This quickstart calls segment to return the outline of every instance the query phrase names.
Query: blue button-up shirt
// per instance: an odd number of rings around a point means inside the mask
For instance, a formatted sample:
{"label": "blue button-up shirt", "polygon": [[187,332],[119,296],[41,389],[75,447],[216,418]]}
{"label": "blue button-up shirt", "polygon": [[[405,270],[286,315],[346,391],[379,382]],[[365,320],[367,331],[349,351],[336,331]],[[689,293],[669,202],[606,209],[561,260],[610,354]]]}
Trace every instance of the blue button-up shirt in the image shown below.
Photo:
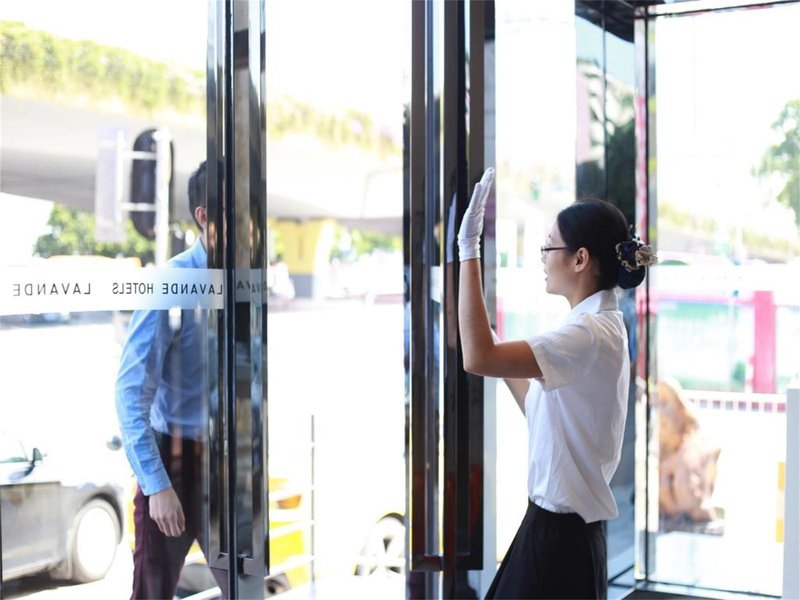
{"label": "blue button-up shirt", "polygon": [[[207,351],[206,334],[207,310],[140,310],[133,313],[116,383],[116,405],[124,447],[129,461],[144,494],[149,496],[171,486],[171,482],[162,462],[153,430],[180,438],[201,439],[204,435],[207,418],[206,383]],[[176,268],[207,268],[207,254],[199,239],[192,247],[171,259],[167,265]]]}

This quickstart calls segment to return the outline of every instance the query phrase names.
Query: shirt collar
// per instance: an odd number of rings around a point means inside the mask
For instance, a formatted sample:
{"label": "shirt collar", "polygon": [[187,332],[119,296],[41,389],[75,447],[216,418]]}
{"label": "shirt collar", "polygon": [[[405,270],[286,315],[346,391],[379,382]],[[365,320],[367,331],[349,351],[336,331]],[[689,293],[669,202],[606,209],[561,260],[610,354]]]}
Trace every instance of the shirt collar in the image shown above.
{"label": "shirt collar", "polygon": [[587,297],[572,309],[567,318],[570,321],[585,313],[595,313],[610,310],[619,310],[619,307],[615,290],[601,290]]}
{"label": "shirt collar", "polygon": [[207,268],[207,254],[205,249],[202,243],[199,238],[198,238],[193,245],[190,252],[192,260],[193,266],[196,268]]}

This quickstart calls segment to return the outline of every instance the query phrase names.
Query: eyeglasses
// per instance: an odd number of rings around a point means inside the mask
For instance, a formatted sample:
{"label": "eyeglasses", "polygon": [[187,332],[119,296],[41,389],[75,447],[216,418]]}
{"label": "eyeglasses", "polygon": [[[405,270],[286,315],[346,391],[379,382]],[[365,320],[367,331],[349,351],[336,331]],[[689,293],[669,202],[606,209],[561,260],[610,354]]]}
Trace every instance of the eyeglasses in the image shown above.
{"label": "eyeglasses", "polygon": [[569,248],[564,246],[556,247],[542,246],[540,249],[541,253],[541,257],[542,261],[545,261],[547,252],[557,250],[568,250]]}

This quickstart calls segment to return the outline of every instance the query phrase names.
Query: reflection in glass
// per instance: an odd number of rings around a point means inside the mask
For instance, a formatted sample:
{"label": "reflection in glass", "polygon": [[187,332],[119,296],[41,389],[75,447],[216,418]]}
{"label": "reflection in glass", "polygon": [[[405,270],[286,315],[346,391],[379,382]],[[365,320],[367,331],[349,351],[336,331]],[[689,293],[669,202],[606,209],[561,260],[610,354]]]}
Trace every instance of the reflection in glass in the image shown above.
{"label": "reflection in glass", "polygon": [[[556,1],[528,3],[498,1],[495,6],[496,40],[496,163],[497,333],[503,339],[524,339],[532,333],[556,328],[570,308],[562,299],[546,294],[540,251],[556,213],[575,200],[576,65],[576,22],[573,4]],[[496,388],[497,434],[496,488],[497,492],[496,543],[498,565],[508,548],[527,508],[526,463],[528,445],[526,423],[506,386],[501,381]]]}
{"label": "reflection in glass", "polygon": [[[635,212],[635,154],[636,150],[634,108],[635,53],[633,41],[633,28],[630,22],[628,30],[618,23],[615,35],[608,31],[604,32],[604,63],[605,85],[604,120],[605,140],[605,198],[619,207],[630,224],[636,223]],[[612,578],[629,569],[634,563],[635,404],[637,397],[638,356],[636,290],[618,290],[618,299],[627,331],[631,367],[627,414],[621,459],[611,483],[620,516],[608,523],[609,575]]]}
{"label": "reflection in glass", "polygon": [[[2,358],[2,403],[0,407],[0,506],[2,517],[4,597],[23,596],[51,586],[46,571],[63,586],[99,580],[98,586],[127,596],[130,592],[130,556],[127,546],[125,517],[130,488],[130,471],[119,447],[113,404],[114,350],[116,343],[110,314],[96,316],[70,315],[68,322],[47,322],[42,315],[0,316],[0,354]],[[104,576],[120,567],[126,571],[122,576]],[[79,394],[76,381],[85,381]]]}
{"label": "reflection in glass", "polygon": [[[192,479],[196,489],[184,498],[185,518],[193,529],[173,567],[175,583],[185,591],[202,590],[190,581],[193,568],[203,564],[202,553],[190,551],[184,570],[184,556],[195,538],[202,538],[205,525],[202,488],[205,465],[197,442],[206,436],[205,311],[158,308],[131,318],[130,308],[149,295],[148,284],[133,285],[145,266],[161,259],[149,234],[137,232],[125,210],[101,212],[122,217],[100,228],[94,209],[105,201],[123,203],[140,199],[143,181],[153,194],[153,174],[140,177],[132,167],[134,140],[154,128],[168,129],[174,145],[168,236],[169,254],[202,250],[188,203],[187,178],[205,156],[205,102],[206,10],[181,0],[153,11],[133,3],[102,4],[46,2],[8,4],[3,10],[3,122],[0,206],[15,217],[14,230],[0,241],[0,268],[5,282],[10,268],[35,280],[56,275],[63,279],[56,288],[31,288],[31,314],[8,313],[4,298],[0,307],[0,354],[2,358],[0,427],[22,447],[22,460],[14,468],[0,458],[4,596],[9,597],[95,580],[91,587],[71,593],[124,598],[131,593],[136,535],[133,527],[136,481],[124,452],[137,444],[136,436],[120,431],[135,422],[150,447],[150,461],[167,464],[173,486]],[[141,391],[122,428],[115,411],[115,382],[123,353],[129,358],[122,380]],[[130,320],[140,343],[147,336],[160,342],[125,346]],[[175,351],[157,374],[155,355],[174,343]],[[172,399],[152,412],[144,398]],[[121,144],[111,148],[111,160],[106,162],[108,133]],[[164,562],[154,564],[153,579],[165,572]],[[55,577],[54,583],[36,574],[47,571]],[[149,378],[133,377],[136,370],[149,371]],[[174,446],[163,434],[179,439]]]}
{"label": "reflection in glass", "polygon": [[607,199],[606,164],[606,93],[607,85],[604,35],[606,36],[601,26],[585,18],[575,19],[577,50],[577,113],[576,176],[576,197],[593,196]]}
{"label": "reflection in glass", "polygon": [[[534,6],[497,2],[497,169],[498,326],[504,339],[517,339],[558,325],[568,309],[557,298],[546,295],[541,278],[540,247],[557,212],[578,197],[589,195],[607,199],[620,207],[630,222],[634,222],[634,166],[635,148],[633,102],[634,63],[633,32],[618,26],[613,35],[596,24],[604,21],[591,4],[573,5],[538,3]],[[635,376],[633,372],[622,460],[611,485],[621,516],[608,523],[609,577],[613,577],[633,566],[633,457]],[[513,403],[498,402],[498,504],[508,508],[525,492],[518,473],[525,473],[524,425],[520,423]],[[620,293],[619,300],[628,330],[630,347],[635,350],[636,312],[633,293]],[[498,517],[498,551],[507,547],[520,515],[507,510]],[[499,386],[498,396],[505,394],[504,386]],[[512,78],[511,69],[520,69]],[[508,69],[508,80],[501,74]],[[564,99],[575,98],[574,105]]]}
{"label": "reflection in glass", "polygon": [[785,396],[787,384],[798,376],[794,347],[787,335],[796,335],[799,298],[785,283],[796,280],[795,265],[800,249],[796,207],[783,191],[790,176],[774,160],[776,147],[796,134],[795,127],[780,126],[781,113],[800,96],[797,80],[767,76],[764,64],[781,71],[796,50],[791,33],[800,21],[798,6],[783,6],[757,11],[735,11],[655,21],[658,101],[658,250],[663,263],[652,273],[657,329],[658,396],[660,451],[659,528],[654,579],[747,592],[780,595],[783,552],[781,471],[786,449]]}
{"label": "reflection in glass", "polygon": [[[116,388],[116,404],[123,445],[137,480],[133,516],[135,539],[133,589],[133,598],[169,597],[175,594],[187,554],[195,540],[207,555],[207,507],[204,502],[205,481],[203,473],[208,420],[207,375],[208,361],[208,317],[206,310],[134,311],[122,353]],[[178,269],[203,269],[207,268],[206,239],[206,171],[204,162],[190,178],[189,203],[201,234],[192,247],[170,260],[167,266]],[[218,585],[223,591],[227,589],[226,573],[214,570]]]}

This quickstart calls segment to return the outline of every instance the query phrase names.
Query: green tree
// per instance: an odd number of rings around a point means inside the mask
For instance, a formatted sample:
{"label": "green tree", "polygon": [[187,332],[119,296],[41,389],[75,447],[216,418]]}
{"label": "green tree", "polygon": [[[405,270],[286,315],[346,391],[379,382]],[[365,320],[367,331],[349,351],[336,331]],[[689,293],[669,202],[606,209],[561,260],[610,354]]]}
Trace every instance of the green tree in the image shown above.
{"label": "green tree", "polygon": [[136,232],[130,220],[126,220],[126,240],[121,243],[110,243],[98,242],[95,237],[95,220],[93,214],[79,211],[59,204],[54,204],[48,223],[51,229],[50,233],[40,236],[34,244],[34,254],[43,257],[62,255],[87,255],[138,257],[143,263],[152,262],[154,254],[154,243],[144,238]]}
{"label": "green tree", "polygon": [[399,251],[401,248],[402,240],[400,236],[394,236],[386,234],[357,229],[352,229],[351,234],[353,242],[353,246],[357,256],[367,255],[379,250],[388,251]]}
{"label": "green tree", "polygon": [[785,184],[778,196],[778,201],[794,210],[796,224],[800,227],[800,99],[795,99],[786,103],[777,120],[773,123],[772,128],[781,138],[780,142],[771,146],[764,155],[758,173],[760,175],[780,174],[785,180]]}

